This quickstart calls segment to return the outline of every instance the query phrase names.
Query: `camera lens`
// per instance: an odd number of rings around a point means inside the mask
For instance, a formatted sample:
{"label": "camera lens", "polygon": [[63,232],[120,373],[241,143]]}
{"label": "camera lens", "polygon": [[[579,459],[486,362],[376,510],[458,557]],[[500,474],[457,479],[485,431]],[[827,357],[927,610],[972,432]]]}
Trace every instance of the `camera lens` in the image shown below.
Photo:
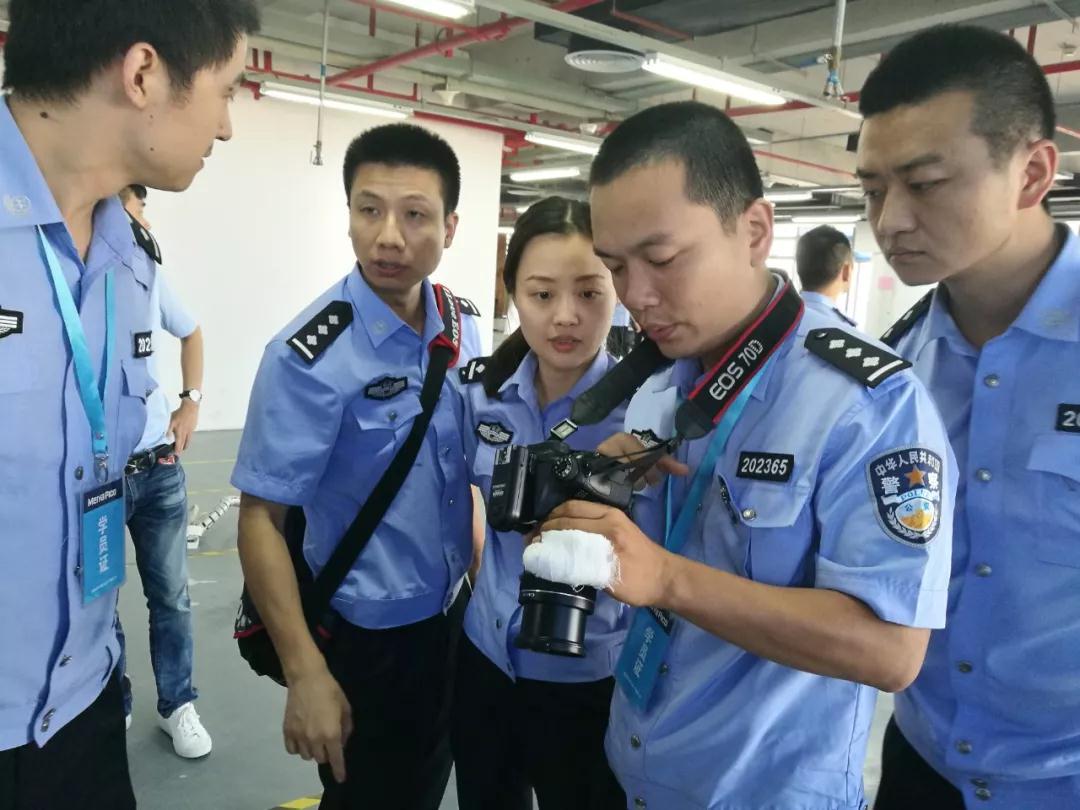
{"label": "camera lens", "polygon": [[515,645],[520,648],[546,653],[571,657],[583,657],[585,653],[585,633],[587,617],[595,611],[596,589],[586,586],[578,588],[567,584],[546,580],[526,572],[522,575],[518,601],[523,607],[520,633],[515,640]]}

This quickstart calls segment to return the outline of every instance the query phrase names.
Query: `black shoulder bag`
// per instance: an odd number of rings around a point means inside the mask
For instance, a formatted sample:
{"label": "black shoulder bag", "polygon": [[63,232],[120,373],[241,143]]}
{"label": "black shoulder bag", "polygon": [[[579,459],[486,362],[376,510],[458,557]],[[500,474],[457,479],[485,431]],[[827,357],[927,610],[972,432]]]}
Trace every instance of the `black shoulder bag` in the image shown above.
{"label": "black shoulder bag", "polygon": [[[422,413],[417,416],[404,443],[370,494],[318,577],[313,577],[304,557],[302,548],[306,527],[306,520],[302,507],[290,507],[286,515],[284,535],[296,575],[305,618],[317,646],[324,651],[330,639],[334,616],[330,608],[332,599],[391,505],[414,463],[433,415],[448,367],[456,363],[460,347],[460,308],[457,299],[444,287],[435,284],[436,301],[444,324],[442,333],[431,342],[429,364],[420,395]],[[241,655],[258,675],[268,677],[282,685],[286,685],[279,657],[245,585],[233,633]]]}

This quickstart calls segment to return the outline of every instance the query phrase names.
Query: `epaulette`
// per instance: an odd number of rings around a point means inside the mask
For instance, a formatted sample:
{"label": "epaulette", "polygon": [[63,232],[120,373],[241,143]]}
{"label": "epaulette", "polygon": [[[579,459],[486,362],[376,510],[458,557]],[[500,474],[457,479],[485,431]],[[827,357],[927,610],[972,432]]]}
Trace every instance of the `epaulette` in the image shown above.
{"label": "epaulette", "polygon": [[457,296],[457,300],[460,308],[463,313],[478,317],[481,315],[480,311],[476,305],[471,300]]}
{"label": "epaulette", "polygon": [[928,312],[932,302],[933,290],[931,290],[906,312],[890,327],[880,337],[881,341],[894,349],[902,337]]}
{"label": "epaulette", "polygon": [[875,388],[882,382],[897,373],[910,367],[911,363],[888,351],[865,341],[840,328],[812,329],[805,342],[807,349],[813,354],[850,375],[869,388]]}
{"label": "epaulette", "polygon": [[459,375],[459,379],[462,384],[469,384],[483,381],[484,373],[491,358],[489,357],[475,357],[458,370]]}
{"label": "epaulette", "polygon": [[134,236],[136,244],[144,250],[158,265],[162,265],[162,256],[159,244],[149,231],[138,222],[130,213],[125,210],[129,218]]}
{"label": "epaulette", "polygon": [[345,301],[332,301],[310,320],[287,341],[290,348],[308,364],[312,364],[345,330],[353,321],[353,309],[351,304]]}

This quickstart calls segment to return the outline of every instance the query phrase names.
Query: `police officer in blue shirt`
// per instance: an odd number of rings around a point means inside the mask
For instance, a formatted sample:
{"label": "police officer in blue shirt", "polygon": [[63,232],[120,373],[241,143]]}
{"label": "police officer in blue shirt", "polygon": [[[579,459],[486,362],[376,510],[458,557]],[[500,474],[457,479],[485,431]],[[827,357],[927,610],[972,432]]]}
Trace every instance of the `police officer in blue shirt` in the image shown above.
{"label": "police officer in blue shirt", "polygon": [[[294,571],[282,533],[287,506],[303,506],[307,524],[303,555],[313,574],[319,573],[422,412],[419,395],[429,362],[428,347],[442,332],[444,322],[429,278],[453,239],[459,218],[460,166],[449,144],[417,125],[394,124],[368,130],[350,144],[344,162],[344,182],[356,265],[268,344],[253,389],[233,481],[242,492],[238,545],[249,589],[280,658],[289,689],[283,732],[287,751],[320,763],[324,808],[437,808],[449,777],[448,703],[455,629],[448,616],[470,561],[472,503],[462,441],[462,399],[447,378],[414,466],[335,597],[331,607],[340,616],[326,660],[312,639],[302,612]],[[464,346],[462,362],[479,348]]]}
{"label": "police officer in blue shirt", "polygon": [[850,289],[855,266],[853,252],[849,238],[839,230],[828,225],[820,225],[808,231],[799,238],[796,248],[796,270],[802,289],[801,294],[807,308],[838,319],[850,327],[856,323],[839,309],[838,302]]}
{"label": "police officer in blue shirt", "polygon": [[1055,225],[1043,202],[1056,174],[1054,101],[1040,65],[1012,38],[978,27],[940,27],[918,34],[894,48],[867,80],[860,103],[865,119],[856,166],[867,197],[867,215],[884,254],[905,284],[939,283],[884,336],[926,382],[947,424],[960,475],[947,626],[932,638],[923,670],[912,686],[897,697],[894,720],[886,734],[878,808],[1080,808],[1080,241],[1062,225]]}
{"label": "police officer in blue shirt", "polygon": [[[876,690],[899,691],[917,674],[931,630],[943,624],[949,566],[952,466],[943,427],[926,391],[898,357],[803,306],[787,279],[764,269],[772,239],[772,215],[750,147],[739,130],[720,110],[693,101],[655,106],[624,121],[602,145],[591,175],[595,249],[612,272],[616,290],[646,334],[674,364],[647,380],[627,408],[627,427],[685,439],[661,469],[675,472],[638,495],[633,521],[617,509],[574,500],[556,509],[544,529],[577,528],[605,535],[613,544],[621,571],[612,595],[637,607],[619,663],[606,752],[633,808],[736,810],[767,807],[861,810],[864,800],[861,776]],[[613,456],[640,449],[640,443],[623,433],[600,448]]]}
{"label": "police officer in blue shirt", "polygon": [[[612,667],[626,628],[627,609],[611,597],[601,593],[586,628],[586,654],[579,659],[520,649],[514,644],[522,625],[518,600],[524,543],[518,532],[498,532],[488,527],[478,579],[465,616],[465,635],[458,659],[452,733],[458,803],[462,810],[530,810],[534,790],[542,810],[595,810],[624,807],[624,798],[602,751],[613,686]],[[472,480],[485,496],[489,495],[496,451],[511,444],[528,445],[547,440],[552,429],[568,417],[575,398],[598,381],[615,361],[603,348],[616,298],[609,274],[593,253],[588,204],[551,196],[534,204],[517,220],[507,251],[502,277],[519,313],[521,325],[490,358],[478,358],[460,370],[465,394],[464,442]],[[622,426],[624,407],[618,407],[605,420],[578,430],[567,442],[574,449],[592,449]]]}
{"label": "police officer in blue shirt", "polygon": [[[207,16],[204,4],[181,0],[169,4],[168,26],[157,2],[117,3],[100,0],[11,0],[3,85],[11,94],[0,99],[0,465],[0,524],[5,528],[0,557],[0,808],[135,807],[127,765],[121,692],[115,666],[119,651],[114,626],[117,587],[124,579],[124,465],[143,432],[147,398],[155,387],[136,340],[148,328],[153,266],[148,243],[139,244],[116,193],[132,181],[175,191],[188,187],[216,139],[231,137],[227,99],[239,84],[248,33],[257,27],[257,10],[248,0],[226,0]],[[179,30],[198,35],[182,40]]]}

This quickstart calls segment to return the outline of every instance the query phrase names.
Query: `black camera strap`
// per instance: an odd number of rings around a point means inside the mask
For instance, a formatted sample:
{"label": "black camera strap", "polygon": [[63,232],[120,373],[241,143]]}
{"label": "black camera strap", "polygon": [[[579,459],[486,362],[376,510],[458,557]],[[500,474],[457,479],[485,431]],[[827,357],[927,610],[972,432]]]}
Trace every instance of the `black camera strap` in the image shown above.
{"label": "black camera strap", "polygon": [[[695,439],[708,435],[748,383],[762,368],[799,322],[803,312],[803,301],[787,278],[783,277],[781,290],[755,320],[742,332],[722,358],[716,363],[680,406],[675,416],[675,440]],[[673,361],[664,357],[655,343],[647,339],[614,367],[594,386],[580,396],[574,404],[571,417],[555,426],[550,433],[553,439],[565,440],[583,424],[594,424],[602,420],[618,405],[632,396],[649,377]]]}

